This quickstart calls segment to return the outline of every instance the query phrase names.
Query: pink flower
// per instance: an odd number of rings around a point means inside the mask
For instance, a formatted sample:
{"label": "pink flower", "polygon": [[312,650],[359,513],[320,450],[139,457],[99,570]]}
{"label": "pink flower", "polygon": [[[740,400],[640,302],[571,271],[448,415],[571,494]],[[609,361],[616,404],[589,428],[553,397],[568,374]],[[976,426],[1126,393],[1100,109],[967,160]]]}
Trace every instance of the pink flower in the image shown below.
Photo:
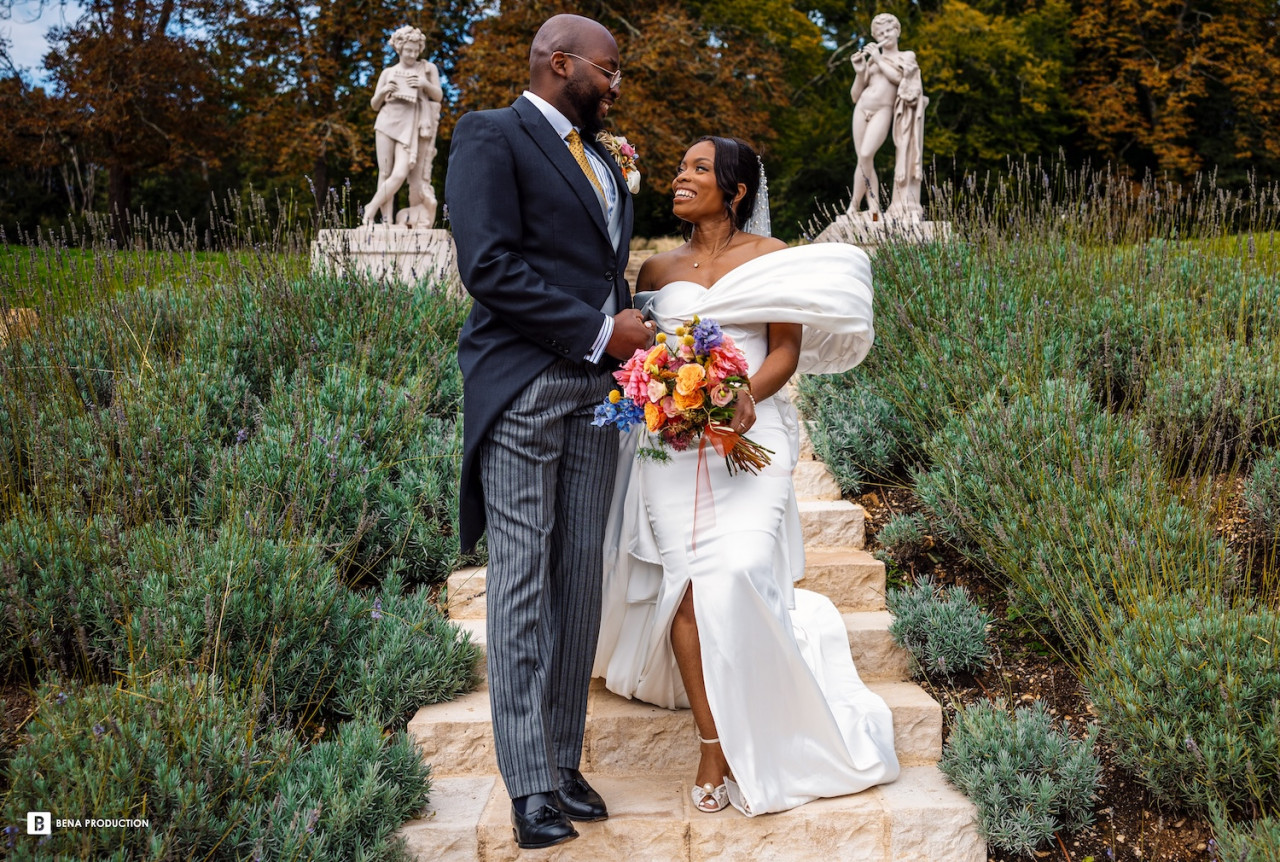
{"label": "pink flower", "polygon": [[662,410],[668,417],[672,417],[680,415],[682,411],[676,406],[673,396],[666,396],[661,401],[659,405]]}
{"label": "pink flower", "polygon": [[617,371],[613,375],[620,385],[625,395],[638,403],[642,403],[645,399],[651,377],[645,369],[646,350],[637,350],[635,354]]}
{"label": "pink flower", "polygon": [[662,400],[667,394],[667,388],[664,382],[656,379],[650,378],[647,387],[647,395],[649,401],[656,403]]}
{"label": "pink flower", "polygon": [[712,384],[722,382],[726,377],[737,376],[747,376],[749,369],[745,356],[740,350],[733,346],[727,336],[724,345],[712,351],[709,359],[708,370],[708,377]]}
{"label": "pink flower", "polygon": [[625,156],[632,159],[636,159],[636,150],[628,143],[622,142],[619,147],[621,153]]}
{"label": "pink flower", "polygon": [[712,402],[715,406],[722,407],[727,405],[734,400],[734,392],[722,383],[718,383],[713,386],[710,392],[710,397]]}

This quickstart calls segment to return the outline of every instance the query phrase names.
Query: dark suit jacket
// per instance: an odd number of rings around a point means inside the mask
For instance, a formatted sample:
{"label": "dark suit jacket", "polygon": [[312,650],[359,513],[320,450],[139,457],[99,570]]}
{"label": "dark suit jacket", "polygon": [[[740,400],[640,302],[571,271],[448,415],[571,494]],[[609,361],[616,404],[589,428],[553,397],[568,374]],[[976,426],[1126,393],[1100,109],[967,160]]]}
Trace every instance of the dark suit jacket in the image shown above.
{"label": "dark suit jacket", "polygon": [[558,358],[584,362],[602,326],[601,306],[612,292],[618,311],[630,305],[623,273],[628,260],[633,211],[624,179],[614,160],[594,141],[588,142],[612,169],[623,209],[621,249],[612,248],[606,220],[590,182],[538,108],[522,96],[509,108],[468,113],[459,120],[452,137],[445,193],[462,282],[476,302],[459,336],[458,360],[464,376],[464,445],[460,507],[461,544],[464,551],[472,550],[484,531],[485,518],[477,449],[495,420],[525,386]]}

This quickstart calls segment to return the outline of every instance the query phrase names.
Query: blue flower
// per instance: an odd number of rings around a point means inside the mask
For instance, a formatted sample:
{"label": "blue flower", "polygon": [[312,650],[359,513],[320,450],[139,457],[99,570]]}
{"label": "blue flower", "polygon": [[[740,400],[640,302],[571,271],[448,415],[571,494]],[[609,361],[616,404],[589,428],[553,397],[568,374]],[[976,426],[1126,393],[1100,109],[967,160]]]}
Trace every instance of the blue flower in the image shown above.
{"label": "blue flower", "polygon": [[720,327],[714,320],[701,320],[692,326],[691,333],[694,338],[694,354],[703,357],[722,344],[724,337]]}
{"label": "blue flower", "polygon": [[615,404],[607,400],[596,407],[592,424],[601,427],[612,425],[624,432],[629,431],[633,426],[644,422],[644,409],[630,398],[622,398]]}

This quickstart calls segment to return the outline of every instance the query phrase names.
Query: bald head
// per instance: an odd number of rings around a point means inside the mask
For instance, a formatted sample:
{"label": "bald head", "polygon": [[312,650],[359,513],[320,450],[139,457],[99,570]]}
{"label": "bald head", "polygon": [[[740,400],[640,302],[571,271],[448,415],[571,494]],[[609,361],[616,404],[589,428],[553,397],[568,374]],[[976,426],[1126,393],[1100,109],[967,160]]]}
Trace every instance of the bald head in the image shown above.
{"label": "bald head", "polygon": [[573,14],[561,14],[548,19],[535,34],[530,51],[530,90],[557,108],[578,128],[594,136],[619,92],[610,79],[620,68],[618,45],[609,30],[595,20]]}
{"label": "bald head", "polygon": [[533,40],[530,51],[530,77],[531,89],[540,95],[539,86],[547,86],[555,76],[550,63],[553,54],[557,52],[572,53],[590,57],[601,54],[617,56],[617,44],[609,30],[593,19],[571,14],[560,14],[549,19],[540,27]]}

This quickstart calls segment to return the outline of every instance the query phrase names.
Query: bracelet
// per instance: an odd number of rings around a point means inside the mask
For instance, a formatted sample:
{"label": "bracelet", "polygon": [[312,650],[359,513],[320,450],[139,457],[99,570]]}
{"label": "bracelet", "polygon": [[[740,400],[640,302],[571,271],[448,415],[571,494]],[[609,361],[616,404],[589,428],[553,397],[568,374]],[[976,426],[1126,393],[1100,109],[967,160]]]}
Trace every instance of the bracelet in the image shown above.
{"label": "bracelet", "polygon": [[749,388],[744,388],[739,390],[740,393],[745,394],[747,398],[752,402],[753,407],[757,406],[757,403]]}

